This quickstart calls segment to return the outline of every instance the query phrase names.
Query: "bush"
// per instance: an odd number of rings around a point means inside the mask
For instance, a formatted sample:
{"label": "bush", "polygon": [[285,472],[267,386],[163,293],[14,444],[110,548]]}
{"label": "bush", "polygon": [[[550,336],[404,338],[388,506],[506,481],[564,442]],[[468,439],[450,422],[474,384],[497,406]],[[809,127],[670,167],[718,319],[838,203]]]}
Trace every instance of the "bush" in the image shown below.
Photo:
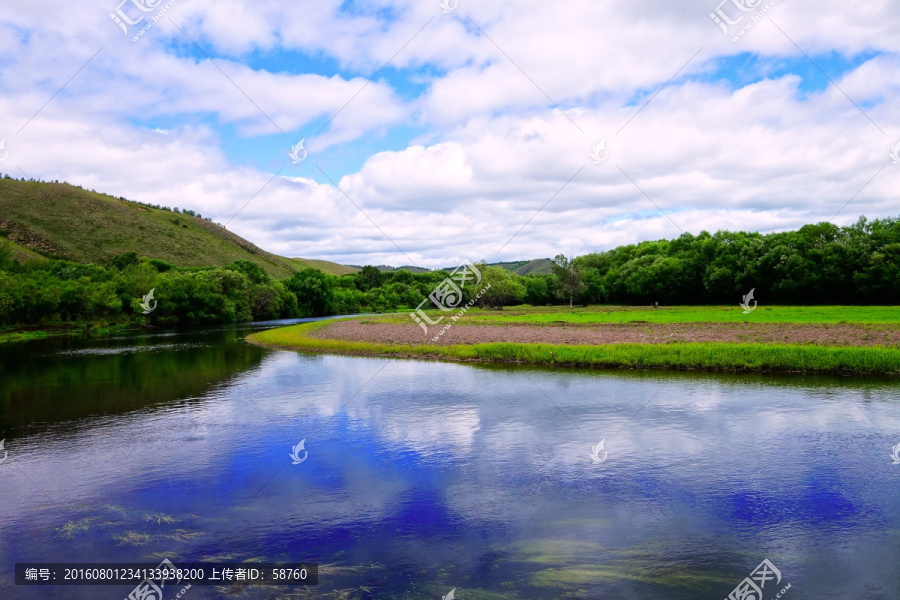
{"label": "bush", "polygon": [[492,266],[479,266],[482,274],[482,279],[479,286],[486,289],[476,303],[481,307],[486,306],[502,310],[503,306],[514,304],[521,304],[526,294],[526,287],[518,281],[520,277],[500,267]]}
{"label": "bush", "polygon": [[334,314],[333,296],[336,278],[316,269],[306,268],[294,274],[287,282],[287,288],[296,295],[299,309],[302,316],[313,317],[323,316]]}

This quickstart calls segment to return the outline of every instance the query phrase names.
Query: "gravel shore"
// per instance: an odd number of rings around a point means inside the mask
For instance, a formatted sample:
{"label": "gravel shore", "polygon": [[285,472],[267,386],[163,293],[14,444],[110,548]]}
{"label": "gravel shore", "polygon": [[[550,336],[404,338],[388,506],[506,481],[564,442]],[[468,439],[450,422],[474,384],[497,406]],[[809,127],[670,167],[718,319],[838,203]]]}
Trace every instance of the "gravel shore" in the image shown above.
{"label": "gravel shore", "polygon": [[317,338],[404,344],[431,344],[440,345],[502,342],[589,345],[628,343],[716,342],[784,344],[811,344],[829,346],[900,346],[900,327],[889,325],[827,324],[734,323],[686,323],[670,324],[648,323],[536,326],[528,325],[474,325],[454,324],[437,343],[430,340],[440,330],[440,326],[431,326],[428,337],[415,323],[407,324],[349,321],[336,321],[313,334]]}

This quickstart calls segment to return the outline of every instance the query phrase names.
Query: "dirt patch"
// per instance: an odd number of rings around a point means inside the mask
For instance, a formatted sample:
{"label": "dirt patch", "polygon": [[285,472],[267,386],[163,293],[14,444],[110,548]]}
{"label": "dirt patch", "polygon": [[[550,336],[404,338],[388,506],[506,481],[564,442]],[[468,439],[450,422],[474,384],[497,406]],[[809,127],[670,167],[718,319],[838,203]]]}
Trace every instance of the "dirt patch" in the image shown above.
{"label": "dirt patch", "polygon": [[387,343],[448,345],[499,342],[561,344],[568,345],[591,345],[629,343],[723,342],[736,343],[807,344],[830,346],[900,346],[900,327],[893,325],[744,323],[705,323],[653,324],[645,323],[537,326],[529,325],[453,325],[437,343],[430,340],[439,329],[433,326],[430,336],[425,336],[421,328],[414,324],[403,324],[353,321],[338,321],[312,334],[317,338]]}
{"label": "dirt patch", "polygon": [[38,232],[33,229],[9,219],[4,220],[0,220],[0,233],[11,241],[16,243],[42,255],[54,258],[64,259],[69,258],[68,254],[59,246],[53,242],[47,237]]}

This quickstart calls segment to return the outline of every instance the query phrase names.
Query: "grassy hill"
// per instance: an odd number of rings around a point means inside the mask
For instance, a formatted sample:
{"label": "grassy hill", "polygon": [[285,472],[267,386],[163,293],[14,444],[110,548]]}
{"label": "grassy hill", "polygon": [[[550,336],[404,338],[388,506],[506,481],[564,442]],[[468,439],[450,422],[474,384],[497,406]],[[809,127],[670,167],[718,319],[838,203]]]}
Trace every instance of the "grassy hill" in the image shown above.
{"label": "grassy hill", "polygon": [[[548,274],[552,273],[551,266],[552,262],[549,258],[509,262],[492,263],[488,263],[487,266],[497,266],[522,276],[530,274]],[[454,267],[450,267],[445,270],[452,271]]]}
{"label": "grassy hill", "polygon": [[[401,270],[405,270],[415,274],[429,272],[429,269],[408,265],[398,267],[394,267],[386,265],[377,265],[376,267],[379,271],[384,272],[392,272]],[[353,268],[356,270],[360,270],[360,267],[355,266],[351,268]]]}
{"label": "grassy hill", "polygon": [[348,267],[327,262],[285,258],[264,251],[252,243],[207,220],[185,214],[150,207],[61,183],[29,182],[0,178],[0,235],[13,242],[13,250],[18,260],[35,260],[43,257],[64,259],[87,263],[103,263],[117,254],[133,251],[139,255],[160,259],[181,267],[193,267],[228,264],[237,259],[249,260],[256,263],[272,276],[285,277],[308,265],[329,272],[337,272]]}
{"label": "grassy hill", "polygon": [[537,259],[520,263],[515,268],[509,269],[519,275],[524,276],[530,274],[551,274],[552,272],[551,265],[553,264],[551,259],[547,258]]}
{"label": "grassy hill", "polygon": [[353,274],[362,270],[358,267],[345,265],[323,260],[296,258],[290,258],[289,260],[296,264],[301,268],[315,268],[330,274],[337,275]]}
{"label": "grassy hill", "polygon": [[[12,258],[21,263],[39,260],[48,260],[45,256],[33,251],[26,247],[18,244],[9,240],[12,251]],[[2,229],[3,216],[0,216],[0,237],[5,236],[5,232]]]}

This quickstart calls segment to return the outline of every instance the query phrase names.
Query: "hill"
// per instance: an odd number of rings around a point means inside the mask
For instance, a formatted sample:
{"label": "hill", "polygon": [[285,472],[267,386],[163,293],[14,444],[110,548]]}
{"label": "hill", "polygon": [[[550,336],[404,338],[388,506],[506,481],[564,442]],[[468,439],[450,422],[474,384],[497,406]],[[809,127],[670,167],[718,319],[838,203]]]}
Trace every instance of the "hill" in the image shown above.
{"label": "hill", "polygon": [[[552,273],[551,267],[552,261],[546,258],[541,259],[495,263],[488,263],[487,266],[497,266],[522,276],[530,274],[548,274]],[[384,265],[378,265],[376,268],[383,272],[390,272],[402,270],[406,270],[416,274],[427,272],[430,270],[414,266],[405,266],[395,267]],[[339,264],[338,266],[350,269],[354,272],[359,271],[362,267],[356,266],[345,267]],[[457,267],[455,266],[433,270],[444,270],[451,272]]]}
{"label": "hill", "polygon": [[342,275],[351,274],[361,271],[360,267],[344,265],[328,261],[322,260],[298,258],[295,257],[287,259],[298,265],[301,268],[314,268],[333,275]]}
{"label": "hill", "polygon": [[[487,263],[488,266],[500,267],[519,275],[524,276],[530,274],[548,274],[552,273],[551,267],[552,263],[551,259],[545,258],[541,259],[507,262]],[[456,267],[451,267],[444,270],[451,271]]]}
{"label": "hill", "polygon": [[527,275],[548,275],[554,271],[549,267],[553,264],[553,261],[548,258],[539,258],[534,260],[529,261],[523,265],[519,265],[516,269],[509,269],[515,274],[524,276]]}
{"label": "hill", "polygon": [[[386,265],[377,265],[376,267],[379,271],[384,272],[392,272],[401,270],[405,270],[415,274],[423,273],[431,271],[429,269],[408,265],[398,267],[394,267]],[[353,266],[353,268],[358,271],[362,267]]]}
{"label": "hill", "polygon": [[14,254],[20,260],[35,260],[43,257],[102,264],[118,254],[133,251],[139,255],[160,259],[180,267],[223,266],[239,259],[249,260],[257,264],[273,277],[285,277],[308,265],[331,273],[346,267],[334,263],[285,258],[267,252],[221,226],[194,215],[136,203],[62,183],[20,181],[13,179],[0,179],[0,235],[12,241]]}
{"label": "hill", "polygon": [[552,273],[551,267],[552,261],[548,258],[526,261],[522,261],[506,263],[496,263],[490,266],[499,266],[505,269],[522,276],[530,274],[548,274]]}

